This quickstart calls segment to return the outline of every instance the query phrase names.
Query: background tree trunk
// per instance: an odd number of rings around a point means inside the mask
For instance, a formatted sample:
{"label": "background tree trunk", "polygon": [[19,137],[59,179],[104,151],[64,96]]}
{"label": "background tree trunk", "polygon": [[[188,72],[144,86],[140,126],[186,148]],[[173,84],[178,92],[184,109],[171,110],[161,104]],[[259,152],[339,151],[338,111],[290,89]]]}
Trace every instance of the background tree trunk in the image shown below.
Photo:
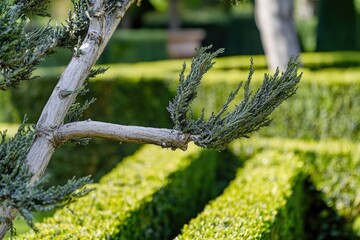
{"label": "background tree trunk", "polygon": [[299,55],[300,51],[299,43],[293,21],[293,14],[294,4],[293,0],[256,0],[255,5],[255,12],[256,22],[259,29],[263,46],[267,60],[269,69],[276,69],[277,66],[282,70],[286,69],[287,62],[291,57]]}
{"label": "background tree trunk", "polygon": [[308,19],[314,17],[316,14],[316,0],[295,0],[295,12],[297,17],[301,19]]}
{"label": "background tree trunk", "polygon": [[179,9],[179,1],[177,0],[169,0],[169,9],[170,19],[169,26],[170,30],[175,30],[180,28],[181,27],[181,23]]}

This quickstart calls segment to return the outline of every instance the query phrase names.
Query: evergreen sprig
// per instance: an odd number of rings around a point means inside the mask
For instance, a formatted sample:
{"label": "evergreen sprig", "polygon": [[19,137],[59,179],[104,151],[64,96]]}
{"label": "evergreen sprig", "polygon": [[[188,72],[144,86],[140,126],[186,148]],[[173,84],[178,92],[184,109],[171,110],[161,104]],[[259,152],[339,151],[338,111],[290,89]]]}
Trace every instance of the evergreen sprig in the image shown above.
{"label": "evergreen sprig", "polygon": [[197,49],[196,56],[192,60],[190,72],[185,78],[186,63],[184,61],[183,67],[180,73],[179,78],[180,82],[177,89],[177,94],[173,100],[173,101],[169,103],[168,109],[171,118],[175,125],[175,130],[180,130],[184,132],[192,132],[196,126],[195,122],[187,119],[190,114],[192,118],[192,113],[190,105],[197,96],[197,90],[203,76],[214,64],[213,59],[224,51],[220,49],[212,53],[206,51],[212,48],[211,44],[210,46]]}
{"label": "evergreen sprig", "polygon": [[78,44],[79,40],[82,40],[85,36],[89,26],[89,17],[88,12],[89,8],[87,0],[71,0],[72,3],[74,7],[74,11],[70,11],[68,15],[68,19],[66,21],[67,25],[63,27],[66,29],[66,36],[64,39],[64,43],[63,41],[62,46],[71,48],[76,46]]}
{"label": "evergreen sprig", "polygon": [[[296,58],[290,59],[286,71],[281,73],[278,68],[274,75],[265,74],[263,83],[253,96],[250,87],[251,78],[254,72],[252,59],[250,65],[248,78],[244,85],[244,97],[240,104],[236,105],[235,110],[227,112],[228,107],[244,84],[239,84],[235,91],[230,93],[228,98],[219,112],[215,114],[213,112],[207,121],[203,113],[196,121],[191,113],[190,104],[196,95],[202,75],[213,65],[212,58],[218,54],[211,54],[206,52],[209,47],[199,50],[193,59],[192,70],[184,81],[184,67],[180,75],[180,82],[177,90],[177,94],[173,101],[169,104],[168,110],[175,125],[175,129],[192,135],[195,143],[199,146],[221,150],[225,149],[230,142],[238,138],[244,137],[248,137],[248,134],[257,131],[261,128],[270,124],[271,120],[269,116],[282,102],[292,96],[296,91],[296,86],[300,80],[302,74],[298,74],[299,63]],[[205,71],[201,71],[201,66],[207,66]],[[208,63],[204,65],[197,63],[204,62]]]}
{"label": "evergreen sprig", "polygon": [[29,31],[25,31],[25,26],[30,20],[28,15],[33,14],[41,16],[50,16],[46,11],[48,0],[42,0],[38,1],[32,0],[23,0],[13,1],[5,0],[0,3],[0,74],[0,90],[5,90],[9,87],[18,87],[21,81],[33,79],[32,73],[45,56],[52,54],[56,49],[61,47],[73,49],[77,44],[79,39],[83,39],[87,30],[89,20],[86,15],[88,8],[86,0],[73,0],[74,6],[74,12],[69,13],[69,17],[65,25],[50,26],[49,22],[46,26]]}
{"label": "evergreen sprig", "polygon": [[[33,14],[40,16],[47,17],[51,16],[50,15],[47,11],[50,1],[51,0],[16,0],[15,2],[16,4],[22,12],[22,13],[26,15]],[[6,1],[8,0],[4,0]]]}
{"label": "evergreen sprig", "polygon": [[65,118],[64,123],[68,123],[78,121],[82,116],[84,111],[89,108],[91,104],[95,102],[95,100],[97,99],[93,98],[89,100],[87,100],[82,104],[78,102],[76,102],[70,106],[69,110]]}
{"label": "evergreen sprig", "polygon": [[[23,122],[20,126],[18,131],[15,136],[9,139],[6,138],[6,132],[0,132],[0,171],[0,197],[1,207],[10,207],[19,211],[29,225],[34,229],[32,211],[48,211],[55,208],[63,207],[74,200],[87,194],[90,190],[87,188],[78,189],[91,182],[89,177],[80,178],[79,180],[73,179],[69,180],[64,186],[54,186],[48,189],[43,188],[46,178],[42,178],[33,184],[29,184],[33,176],[28,167],[26,160],[27,153],[36,135],[34,128],[27,126]],[[10,222],[7,217],[1,217],[0,222]]]}

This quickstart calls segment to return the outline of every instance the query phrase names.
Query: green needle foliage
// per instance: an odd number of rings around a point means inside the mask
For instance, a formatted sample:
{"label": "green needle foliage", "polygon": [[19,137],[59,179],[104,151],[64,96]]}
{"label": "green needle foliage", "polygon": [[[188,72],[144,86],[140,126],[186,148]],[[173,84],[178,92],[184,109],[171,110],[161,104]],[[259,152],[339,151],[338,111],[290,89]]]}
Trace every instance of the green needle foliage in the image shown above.
{"label": "green needle foliage", "polygon": [[30,20],[30,16],[35,15],[46,17],[50,16],[46,11],[49,0],[5,0],[0,2],[0,90],[5,90],[9,87],[18,87],[19,83],[24,80],[30,80],[34,78],[32,74],[36,67],[43,59],[46,56],[53,53],[58,47],[71,48],[75,47],[79,39],[84,37],[87,29],[89,20],[86,16],[87,6],[86,0],[73,1],[74,5],[74,12],[70,13],[65,25],[57,25],[53,27],[48,24],[45,26],[29,31],[25,31],[25,26]]}
{"label": "green needle foliage", "polygon": [[218,55],[223,52],[223,49],[220,49],[213,53],[206,52],[213,46],[207,46],[209,47],[204,47],[197,50],[196,56],[193,58],[189,75],[185,78],[184,73],[186,69],[186,65],[184,62],[182,70],[180,74],[180,82],[177,90],[177,94],[174,99],[167,108],[173,121],[175,125],[175,129],[182,131],[186,133],[193,132],[196,127],[196,122],[186,119],[189,112],[192,118],[192,113],[190,105],[197,96],[197,89],[201,82],[202,77],[214,64],[213,59]]}
{"label": "green needle foliage", "polygon": [[296,93],[296,86],[300,80],[302,74],[298,74],[299,63],[296,58],[290,59],[286,71],[281,73],[278,68],[273,76],[266,74],[262,84],[253,96],[250,87],[251,78],[254,72],[252,59],[249,69],[249,75],[247,80],[244,85],[244,98],[235,108],[232,112],[227,112],[228,107],[244,84],[240,83],[235,91],[230,93],[228,98],[219,112],[215,114],[213,112],[207,121],[205,120],[204,113],[198,119],[194,119],[190,105],[197,95],[197,89],[201,81],[203,75],[214,65],[213,58],[223,51],[221,49],[213,53],[206,52],[212,47],[201,48],[193,59],[190,71],[185,79],[184,72],[186,67],[185,63],[180,74],[180,81],[175,98],[169,105],[168,110],[175,125],[174,129],[191,135],[195,143],[199,146],[221,150],[225,149],[230,142],[238,138],[247,137],[249,133],[257,131],[262,127],[269,125],[271,121],[269,115],[285,100]]}
{"label": "green needle foliage", "polygon": [[[65,206],[76,199],[87,194],[90,190],[85,188],[77,190],[90,182],[89,176],[78,180],[74,179],[69,180],[64,186],[54,186],[45,190],[44,185],[46,178],[43,178],[31,185],[25,184],[30,182],[33,176],[26,163],[26,155],[36,135],[34,129],[22,123],[16,135],[10,139],[6,139],[6,132],[0,132],[0,167],[1,171],[0,178],[0,201],[3,207],[10,207],[19,211],[29,225],[34,229],[32,211],[46,211]],[[12,222],[7,217],[1,217],[0,222]]]}

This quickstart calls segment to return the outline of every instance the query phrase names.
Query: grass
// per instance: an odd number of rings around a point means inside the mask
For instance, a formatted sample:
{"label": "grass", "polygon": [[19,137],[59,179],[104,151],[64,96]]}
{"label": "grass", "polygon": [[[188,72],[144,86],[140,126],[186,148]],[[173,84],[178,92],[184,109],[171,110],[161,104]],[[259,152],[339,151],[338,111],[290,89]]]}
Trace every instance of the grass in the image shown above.
{"label": "grass", "polygon": [[[21,216],[19,216],[14,220],[13,225],[14,223],[14,229],[16,233],[16,235],[19,235],[27,232],[31,230],[31,229],[29,226]],[[34,213],[34,222],[41,222],[44,218],[52,216],[54,213],[54,211],[49,211],[51,212],[42,212]],[[4,239],[6,240],[11,239],[10,232],[8,232]]]}

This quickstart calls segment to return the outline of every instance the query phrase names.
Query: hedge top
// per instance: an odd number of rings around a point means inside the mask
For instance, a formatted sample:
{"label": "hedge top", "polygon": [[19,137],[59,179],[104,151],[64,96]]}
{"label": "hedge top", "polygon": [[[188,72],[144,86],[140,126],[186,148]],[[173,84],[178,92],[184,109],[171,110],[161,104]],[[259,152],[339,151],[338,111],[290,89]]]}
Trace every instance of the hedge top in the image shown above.
{"label": "hedge top", "polygon": [[[282,155],[275,151],[268,151],[261,154],[256,155],[255,158],[247,161],[244,168],[238,171],[236,179],[227,187],[223,194],[206,206],[205,209],[182,230],[182,234],[177,237],[176,240],[191,239],[260,239],[271,232],[276,217],[280,210],[286,206],[288,200],[292,194],[292,190],[301,171],[302,164],[293,154]],[[287,222],[286,225],[292,225]]]}
{"label": "hedge top", "polygon": [[21,239],[106,239],[106,236],[113,236],[119,231],[117,227],[129,217],[132,211],[136,211],[141,205],[152,200],[152,195],[161,188],[167,184],[169,175],[186,167],[200,150],[192,145],[185,153],[179,150],[175,151],[161,149],[155,146],[145,146],[135,154],[123,160],[120,164],[101,180],[99,184],[92,184],[87,187],[95,189],[80,200],[71,204],[66,208],[57,211],[53,217],[45,219],[43,223],[37,225],[40,233],[36,234],[32,233],[20,236]]}

